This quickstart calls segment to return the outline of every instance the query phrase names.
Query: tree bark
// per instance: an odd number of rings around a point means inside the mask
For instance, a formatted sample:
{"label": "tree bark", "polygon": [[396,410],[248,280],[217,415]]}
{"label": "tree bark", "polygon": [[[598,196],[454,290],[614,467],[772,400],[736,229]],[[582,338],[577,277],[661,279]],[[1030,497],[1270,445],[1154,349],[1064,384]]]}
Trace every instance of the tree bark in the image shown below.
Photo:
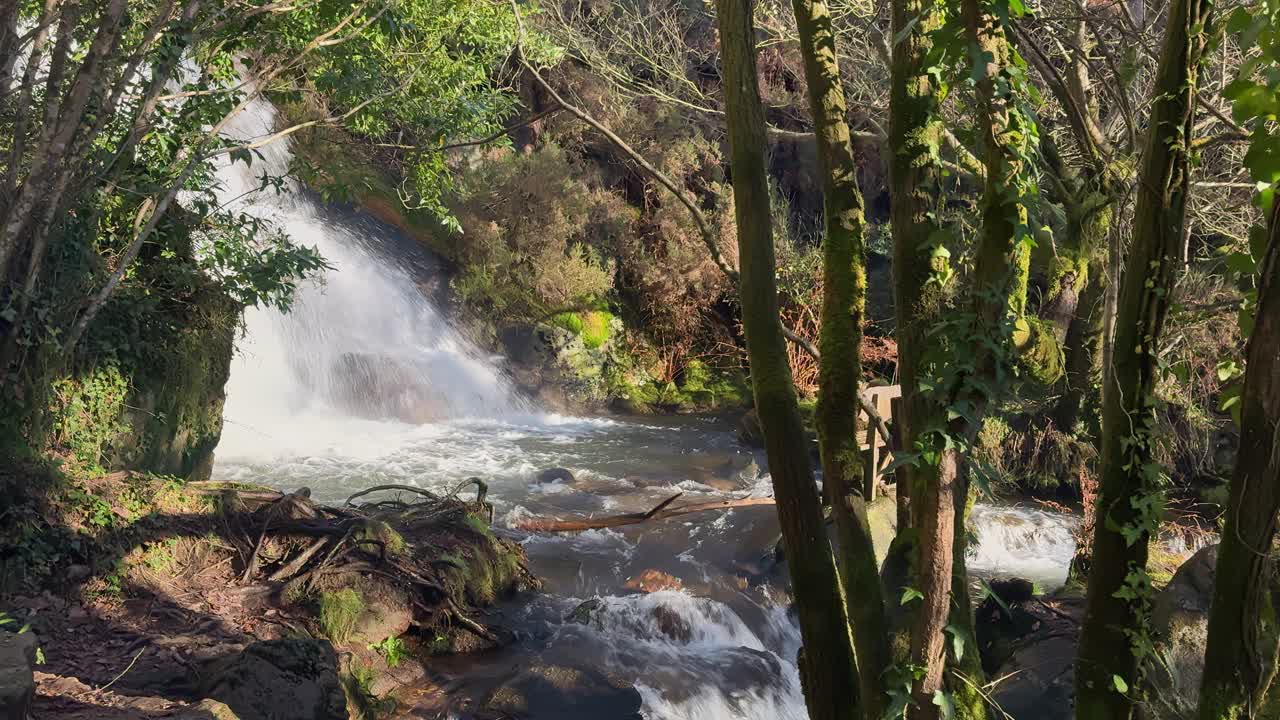
{"label": "tree bark", "polygon": [[820,500],[811,470],[778,311],[770,203],[765,157],[767,139],[757,80],[754,26],[749,0],[717,0],[717,6],[739,250],[741,308],[756,407],[762,425],[803,641],[799,666],[809,714],[814,720],[857,717],[857,703],[850,693],[858,686],[851,637],[832,556],[825,531]]}
{"label": "tree bark", "polygon": [[1139,660],[1149,645],[1147,626],[1151,591],[1145,577],[1149,534],[1158,518],[1158,466],[1153,458],[1154,390],[1158,372],[1156,356],[1177,274],[1182,270],[1183,235],[1190,169],[1189,155],[1200,66],[1209,37],[1210,3],[1206,0],[1174,0],[1170,3],[1141,174],[1138,182],[1133,237],[1120,290],[1112,362],[1105,370],[1100,485],[1086,604],[1076,668],[1076,716],[1082,720],[1127,720],[1133,714],[1134,700],[1128,689],[1137,687]]}
{"label": "tree bark", "polygon": [[1199,707],[1200,720],[1240,720],[1257,717],[1276,670],[1278,641],[1277,616],[1272,594],[1276,568],[1272,550],[1280,501],[1280,351],[1280,226],[1280,203],[1273,203],[1269,220],[1269,245],[1259,268],[1259,284],[1254,327],[1248,341],[1246,373],[1241,401],[1241,440],[1218,554]]}
{"label": "tree bark", "polygon": [[819,397],[815,419],[820,442],[824,486],[829,493],[838,539],[838,565],[854,640],[859,673],[861,710],[865,720],[881,720],[887,700],[883,675],[890,662],[883,594],[878,579],[879,571],[866,510],[867,499],[862,487],[862,463],[856,421],[859,407],[860,349],[866,294],[864,205],[857,181],[857,167],[846,117],[846,100],[841,82],[831,16],[825,0],[793,0],[823,183],[825,232],[823,240],[824,272],[820,335]]}

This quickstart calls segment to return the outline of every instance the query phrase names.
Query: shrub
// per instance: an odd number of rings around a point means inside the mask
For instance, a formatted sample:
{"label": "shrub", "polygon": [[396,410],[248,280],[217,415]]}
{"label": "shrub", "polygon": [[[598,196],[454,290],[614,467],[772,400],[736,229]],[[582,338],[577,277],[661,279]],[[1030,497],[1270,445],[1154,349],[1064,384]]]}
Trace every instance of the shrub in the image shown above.
{"label": "shrub", "polygon": [[470,190],[452,200],[451,207],[462,228],[455,255],[463,271],[453,284],[461,302],[473,311],[510,321],[539,319],[548,312],[589,304],[612,290],[615,264],[612,258],[622,236],[630,232],[636,213],[618,196],[606,190],[587,166],[574,160],[554,144],[537,151],[526,155],[509,150],[492,150],[463,174],[463,182]]}

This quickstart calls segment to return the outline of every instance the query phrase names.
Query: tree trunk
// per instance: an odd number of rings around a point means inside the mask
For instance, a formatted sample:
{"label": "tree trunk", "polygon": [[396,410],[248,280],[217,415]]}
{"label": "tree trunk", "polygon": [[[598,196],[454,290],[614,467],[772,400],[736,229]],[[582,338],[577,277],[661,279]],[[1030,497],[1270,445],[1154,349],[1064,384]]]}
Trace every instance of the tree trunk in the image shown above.
{"label": "tree trunk", "polygon": [[[912,640],[912,663],[924,670],[913,687],[913,719],[935,720],[942,710],[934,701],[944,686],[943,660],[948,629],[968,644],[964,654],[977,655],[968,596],[953,598],[953,588],[963,596],[967,591],[963,537],[969,491],[957,449],[975,435],[986,409],[1008,372],[999,348],[1011,348],[1012,320],[1024,313],[1030,247],[1017,232],[1025,223],[1026,213],[1020,189],[1025,128],[1016,127],[1010,110],[1014,100],[1006,70],[1011,52],[1001,24],[979,0],[966,0],[962,6],[969,41],[981,50],[982,65],[976,69],[979,100],[976,131],[983,144],[985,180],[971,300],[975,321],[966,342],[974,367],[940,398],[944,409],[968,408],[945,426],[951,442],[933,441],[938,460],[935,482],[926,484],[919,523],[921,541],[919,567],[922,600]],[[978,676],[948,684],[957,710],[967,717],[985,717],[985,705],[976,688],[982,677]]]}
{"label": "tree trunk", "polygon": [[1278,635],[1276,609],[1272,601],[1275,567],[1272,549],[1280,503],[1280,352],[1280,218],[1280,203],[1273,203],[1269,221],[1269,245],[1259,268],[1259,284],[1254,327],[1248,341],[1246,373],[1241,401],[1241,440],[1219,549],[1200,697],[1199,717],[1203,720],[1239,720],[1257,717],[1276,669]]}
{"label": "tree trunk", "polygon": [[754,28],[749,0],[717,0],[717,6],[740,262],[741,307],[756,408],[761,421],[803,641],[799,664],[809,715],[815,720],[856,718],[856,671],[850,633],[829,543],[826,536],[820,500],[809,463],[807,446],[779,319],[765,154],[767,143],[756,69]]}
{"label": "tree trunk", "polygon": [[[1066,330],[1064,345],[1065,374],[1062,384],[1062,392],[1050,413],[1055,426],[1060,432],[1073,434],[1080,422],[1087,400],[1097,394],[1102,365],[1102,352],[1105,336],[1104,320],[1106,291],[1108,286],[1107,257],[1109,250],[1107,238],[1111,230],[1114,206],[1109,204],[1085,217],[1069,218],[1067,244],[1074,256],[1075,272],[1083,272],[1085,276],[1073,316]],[[1088,429],[1088,436],[1097,437],[1096,416]],[[1101,194],[1090,194],[1081,205],[1101,200]],[[1071,214],[1079,216],[1079,208]]]}
{"label": "tree trunk", "polygon": [[887,698],[882,674],[890,664],[883,596],[862,486],[862,467],[856,421],[861,370],[859,354],[866,290],[863,200],[857,182],[857,167],[846,119],[846,102],[840,76],[830,13],[824,0],[793,0],[823,181],[825,228],[823,298],[819,343],[821,351],[818,406],[815,420],[820,440],[824,488],[829,492],[838,538],[838,564],[854,639],[859,672],[862,715],[867,720],[881,720]]}
{"label": "tree trunk", "polygon": [[1132,716],[1134,700],[1129,688],[1137,688],[1139,660],[1149,651],[1148,618],[1151,592],[1145,572],[1149,536],[1158,523],[1161,470],[1153,458],[1155,389],[1158,371],[1156,355],[1176,278],[1182,268],[1183,234],[1190,168],[1187,144],[1192,135],[1199,67],[1209,36],[1210,3],[1206,0],[1174,0],[1170,3],[1141,174],[1138,182],[1133,237],[1119,294],[1112,362],[1105,369],[1100,485],[1085,613],[1076,668],[1076,716],[1082,720],[1126,720]]}
{"label": "tree trunk", "polygon": [[[913,453],[922,430],[934,420],[933,405],[919,389],[921,362],[927,343],[926,333],[940,315],[943,298],[936,284],[929,284],[935,262],[931,251],[942,244],[932,236],[942,229],[935,219],[935,196],[942,192],[940,167],[930,158],[929,137],[939,138],[943,130],[937,118],[937,94],[925,63],[929,47],[928,33],[941,23],[934,3],[923,0],[892,0],[892,50],[889,133],[890,224],[893,241],[893,276],[898,352],[898,375],[902,390],[901,413],[895,415],[903,448]],[[912,503],[912,517],[918,517],[923,500],[923,480],[916,468],[908,467],[906,472]]]}

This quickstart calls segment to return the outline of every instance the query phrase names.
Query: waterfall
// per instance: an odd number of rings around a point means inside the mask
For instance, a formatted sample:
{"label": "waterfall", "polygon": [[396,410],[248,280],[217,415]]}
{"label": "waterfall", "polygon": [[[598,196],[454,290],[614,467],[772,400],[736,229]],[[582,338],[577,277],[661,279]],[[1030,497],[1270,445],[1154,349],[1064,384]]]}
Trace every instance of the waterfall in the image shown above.
{"label": "waterfall", "polygon": [[975,575],[992,577],[997,576],[1026,578],[1034,582],[1046,591],[1056,590],[1066,582],[1071,560],[1076,550],[1075,532],[1081,522],[1078,518],[1064,514],[1017,506],[999,506],[976,504],[971,512],[969,525],[975,537],[968,550],[968,567]]}
{"label": "waterfall", "polygon": [[[264,220],[300,244],[316,248],[333,268],[299,288],[292,308],[287,314],[274,309],[249,308],[229,381],[226,414],[228,425],[219,455],[253,455],[280,450],[281,432],[295,441],[340,436],[342,428],[331,421],[363,420],[412,424],[468,418],[496,418],[529,410],[490,360],[448,323],[404,264],[432,262],[389,227],[361,215],[327,207],[293,181],[286,182],[284,193],[261,189],[263,175],[285,176],[292,158],[288,138],[265,145],[251,166],[227,162],[218,171],[220,201]],[[268,101],[257,99],[240,113],[226,132],[240,141],[263,137],[275,129],[276,110]]]}

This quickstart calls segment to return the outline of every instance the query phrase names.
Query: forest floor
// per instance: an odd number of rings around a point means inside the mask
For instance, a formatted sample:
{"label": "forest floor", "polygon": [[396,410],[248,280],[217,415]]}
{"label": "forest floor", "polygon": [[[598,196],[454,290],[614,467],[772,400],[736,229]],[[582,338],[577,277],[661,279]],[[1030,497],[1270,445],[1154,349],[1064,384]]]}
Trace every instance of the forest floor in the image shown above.
{"label": "forest floor", "polygon": [[[434,702],[443,714],[443,693],[433,686],[423,663],[434,653],[479,650],[502,642],[501,632],[477,621],[478,609],[522,588],[536,587],[519,547],[494,536],[487,527],[483,482],[474,501],[404,488],[385,488],[375,501],[328,507],[312,503],[305,492],[283,494],[266,489],[180,482],[143,475],[119,473],[89,480],[30,482],[10,511],[0,512],[5,535],[25,538],[16,551],[0,557],[7,592],[0,594],[0,612],[29,627],[40,645],[32,719],[120,720],[140,718],[243,719],[243,701],[216,676],[253,644],[299,637],[332,642],[332,679],[352,708],[388,710],[396,704],[429,711]],[[0,478],[0,490],[13,490],[16,473]]]}

